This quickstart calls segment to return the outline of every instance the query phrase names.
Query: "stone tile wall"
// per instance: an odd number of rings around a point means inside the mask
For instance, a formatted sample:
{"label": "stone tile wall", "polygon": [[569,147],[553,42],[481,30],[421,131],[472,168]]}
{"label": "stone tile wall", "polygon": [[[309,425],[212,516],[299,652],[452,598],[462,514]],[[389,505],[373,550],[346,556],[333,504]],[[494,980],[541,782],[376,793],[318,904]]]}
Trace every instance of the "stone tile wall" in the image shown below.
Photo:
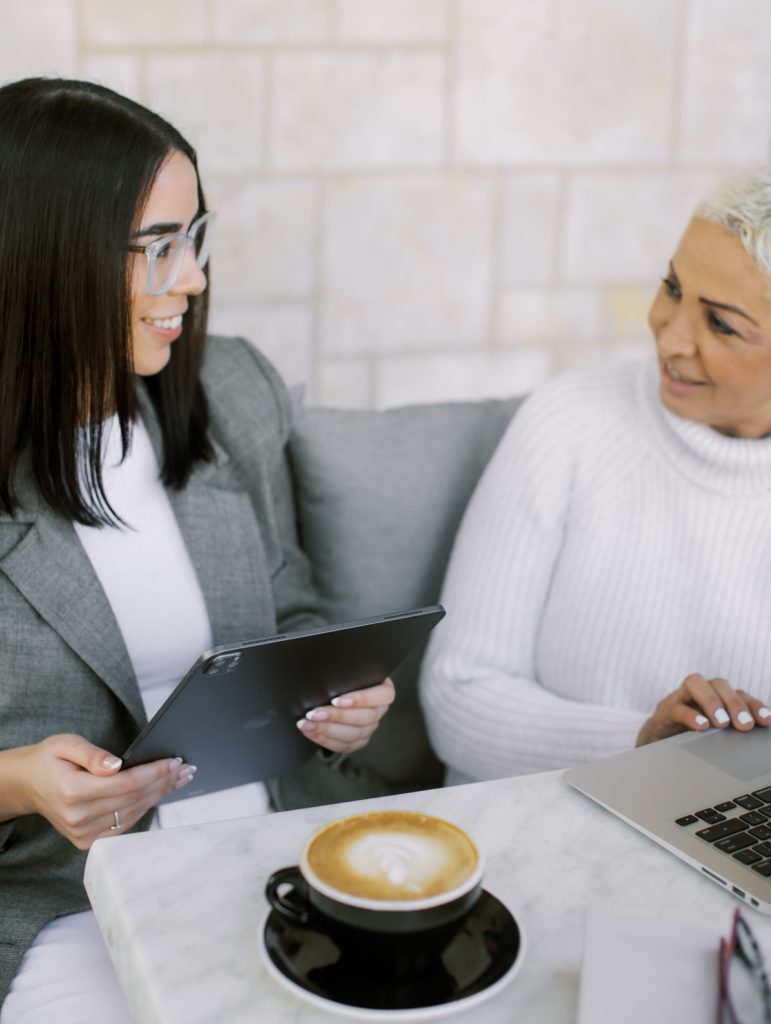
{"label": "stone tile wall", "polygon": [[529,389],[554,372],[593,360],[634,356],[649,347],[645,313],[657,281],[696,202],[723,176],[771,158],[771,4],[764,0],[331,0],[0,0],[0,81],[40,73],[90,77],[127,93],[167,115],[198,147],[210,205],[220,211],[213,303],[213,327],[246,335],[268,353],[291,382],[305,381],[315,401],[363,407],[508,393]]}

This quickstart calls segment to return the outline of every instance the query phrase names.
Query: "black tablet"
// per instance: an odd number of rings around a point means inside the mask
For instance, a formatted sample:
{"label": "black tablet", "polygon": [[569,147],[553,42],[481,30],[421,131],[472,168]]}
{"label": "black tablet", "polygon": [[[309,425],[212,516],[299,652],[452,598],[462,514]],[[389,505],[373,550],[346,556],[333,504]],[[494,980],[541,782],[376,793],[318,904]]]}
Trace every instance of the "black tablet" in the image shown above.
{"label": "black tablet", "polygon": [[123,755],[123,768],[176,755],[199,769],[190,784],[164,798],[165,803],[281,775],[300,767],[319,748],[303,736],[295,724],[309,709],[329,703],[335,695],[381,683],[422,640],[445,613],[441,605],[214,647],[201,656]]}

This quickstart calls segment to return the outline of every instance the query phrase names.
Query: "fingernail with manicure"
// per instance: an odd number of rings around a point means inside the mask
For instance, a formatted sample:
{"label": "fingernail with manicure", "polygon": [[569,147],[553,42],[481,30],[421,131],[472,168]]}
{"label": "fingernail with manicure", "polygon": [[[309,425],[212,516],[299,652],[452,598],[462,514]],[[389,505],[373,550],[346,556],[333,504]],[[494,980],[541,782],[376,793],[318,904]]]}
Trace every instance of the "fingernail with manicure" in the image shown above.
{"label": "fingernail with manicure", "polygon": [[766,706],[762,706],[758,711],[758,713],[762,718],[766,719],[771,717],[771,711]]}
{"label": "fingernail with manicure", "polygon": [[727,724],[730,720],[729,716],[724,708],[718,708],[714,714],[715,719],[720,725]]}
{"label": "fingernail with manicure", "polygon": [[310,734],[315,731],[316,727],[312,722],[306,719],[299,719],[296,724],[299,730],[305,734]]}
{"label": "fingernail with manicure", "polygon": [[308,711],[305,716],[307,720],[316,721],[323,721],[329,717],[329,713],[323,708],[315,708]]}
{"label": "fingernail with manicure", "polygon": [[352,707],[354,703],[353,698],[343,695],[332,699],[331,703],[334,707],[343,708]]}
{"label": "fingernail with manicure", "polygon": [[752,723],[753,721],[752,715],[746,710],[742,710],[737,716],[737,721],[741,724],[746,725]]}
{"label": "fingernail with manicure", "polygon": [[103,760],[103,767],[110,769],[116,769],[120,767],[122,763],[121,759],[113,755],[107,755]]}
{"label": "fingernail with manicure", "polygon": [[702,726],[708,723],[708,719],[704,715],[698,714],[694,720],[696,725]]}

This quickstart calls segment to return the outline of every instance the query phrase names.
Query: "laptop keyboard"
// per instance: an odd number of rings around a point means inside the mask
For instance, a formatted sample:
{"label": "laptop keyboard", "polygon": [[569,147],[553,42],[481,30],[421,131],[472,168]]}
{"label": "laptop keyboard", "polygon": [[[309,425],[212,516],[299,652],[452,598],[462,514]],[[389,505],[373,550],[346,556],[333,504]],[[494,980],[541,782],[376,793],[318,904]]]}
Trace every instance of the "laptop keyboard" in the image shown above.
{"label": "laptop keyboard", "polygon": [[675,820],[677,824],[753,870],[763,877],[771,878],[771,787],[766,787],[682,816]]}

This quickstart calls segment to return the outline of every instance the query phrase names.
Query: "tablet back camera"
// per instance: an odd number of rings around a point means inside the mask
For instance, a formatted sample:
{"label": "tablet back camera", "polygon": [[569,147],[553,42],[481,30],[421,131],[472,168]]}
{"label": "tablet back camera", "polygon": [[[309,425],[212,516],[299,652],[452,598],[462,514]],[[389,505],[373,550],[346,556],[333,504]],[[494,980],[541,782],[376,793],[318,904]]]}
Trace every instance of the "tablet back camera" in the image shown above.
{"label": "tablet back camera", "polygon": [[204,673],[208,675],[222,675],[232,671],[236,668],[241,658],[241,653],[233,653],[212,658],[205,668]]}

